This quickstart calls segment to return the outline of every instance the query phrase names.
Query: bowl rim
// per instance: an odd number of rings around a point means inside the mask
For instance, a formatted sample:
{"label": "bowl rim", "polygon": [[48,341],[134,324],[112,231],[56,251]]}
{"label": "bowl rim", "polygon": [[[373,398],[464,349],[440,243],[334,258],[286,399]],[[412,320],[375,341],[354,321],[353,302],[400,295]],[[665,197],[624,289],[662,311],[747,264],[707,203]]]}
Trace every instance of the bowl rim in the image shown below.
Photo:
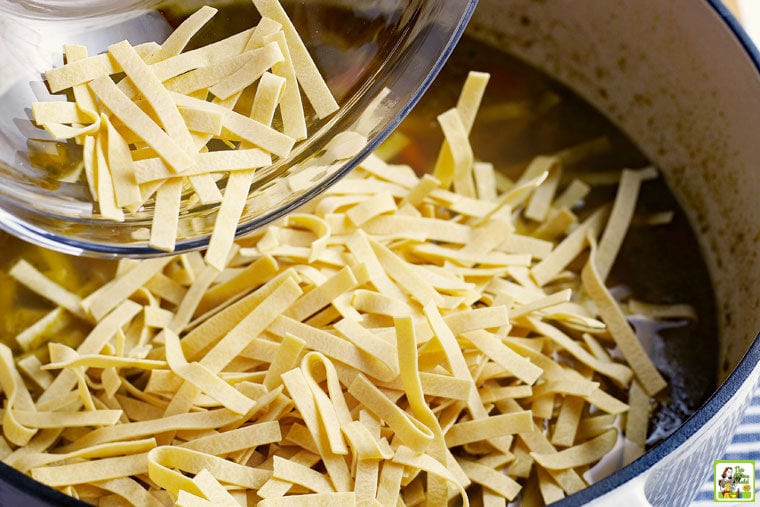
{"label": "bowl rim", "polygon": [[[760,333],[758,333],[739,363],[725,380],[699,409],[694,412],[674,433],[633,462],[590,486],[553,504],[562,507],[586,505],[641,475],[678,449],[689,439],[699,433],[718,412],[725,407],[734,394],[748,381],[752,378],[752,374],[760,363]],[[755,71],[760,75],[760,50],[734,15],[721,0],[704,0],[709,10],[710,7],[738,41],[754,66]]]}
{"label": "bowl rim", "polygon": [[[444,40],[441,52],[431,63],[429,70],[415,91],[394,116],[386,122],[380,131],[371,135],[369,141],[359,153],[346,162],[341,162],[341,166],[322,181],[307,190],[296,198],[281,204],[258,217],[238,223],[234,235],[236,239],[260,229],[295,211],[329,188],[353,170],[390,136],[416,105],[432,84],[462,37],[477,6],[479,0],[464,0],[456,11],[461,13]],[[178,239],[172,252],[162,251],[149,246],[147,240],[139,243],[120,244],[74,237],[53,232],[15,213],[24,204],[0,194],[0,229],[24,240],[46,248],[72,255],[105,258],[146,258],[180,254],[204,249],[208,246],[211,236],[211,232],[184,239]],[[435,2],[429,9],[437,13],[442,8]],[[99,225],[116,227],[120,224],[103,221]],[[37,217],[49,219],[48,213],[32,213]],[[327,123],[334,123],[338,118],[332,118]],[[314,144],[315,140],[309,138],[308,143]]]}

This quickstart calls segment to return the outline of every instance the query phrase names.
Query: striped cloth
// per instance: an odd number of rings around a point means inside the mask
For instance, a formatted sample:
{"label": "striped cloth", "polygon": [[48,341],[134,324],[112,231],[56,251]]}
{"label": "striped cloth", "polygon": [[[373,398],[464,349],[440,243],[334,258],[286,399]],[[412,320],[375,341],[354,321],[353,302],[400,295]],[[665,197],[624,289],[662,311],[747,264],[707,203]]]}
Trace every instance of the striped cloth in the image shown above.
{"label": "striped cloth", "polygon": [[[760,484],[760,384],[755,391],[751,406],[747,410],[731,442],[721,460],[754,460],[756,464],[756,470],[755,485]],[[718,503],[714,502],[714,480],[711,471],[707,480],[699,491],[690,507],[739,506],[753,505],[746,502]]]}

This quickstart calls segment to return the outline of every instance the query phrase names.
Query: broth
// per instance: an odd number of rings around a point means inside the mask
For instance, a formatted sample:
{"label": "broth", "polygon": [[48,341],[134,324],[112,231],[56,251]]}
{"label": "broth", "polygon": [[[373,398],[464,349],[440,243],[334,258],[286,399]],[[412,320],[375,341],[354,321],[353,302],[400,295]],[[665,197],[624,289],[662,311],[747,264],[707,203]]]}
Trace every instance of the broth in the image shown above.
{"label": "broth", "polygon": [[[563,179],[565,185],[574,177],[591,181],[614,169],[643,167],[649,163],[637,147],[610,121],[567,88],[519,60],[469,36],[465,36],[428,92],[398,130],[415,141],[414,148],[399,157],[414,166],[428,167],[429,163],[415,164],[416,160],[434,161],[443,137],[436,123],[436,115],[455,105],[461,86],[470,70],[489,72],[491,79],[470,138],[476,156],[492,163],[507,176],[516,178],[534,155],[554,153],[571,146],[602,137],[609,139],[610,150],[564,172]],[[645,323],[634,323],[639,334],[655,335],[649,352],[670,386],[659,399],[650,421],[648,445],[654,445],[669,435],[706,401],[716,388],[718,347],[718,336],[714,297],[708,272],[695,235],[683,211],[662,178],[643,184],[636,213],[642,215],[673,210],[672,223],[652,227],[634,226],[630,228],[607,282],[610,287],[620,286],[628,288],[634,296],[651,303],[666,304],[686,303],[694,307],[699,317],[697,322],[682,321],[674,327],[655,329]],[[591,202],[605,202],[614,199],[614,186],[595,185],[587,200]]]}

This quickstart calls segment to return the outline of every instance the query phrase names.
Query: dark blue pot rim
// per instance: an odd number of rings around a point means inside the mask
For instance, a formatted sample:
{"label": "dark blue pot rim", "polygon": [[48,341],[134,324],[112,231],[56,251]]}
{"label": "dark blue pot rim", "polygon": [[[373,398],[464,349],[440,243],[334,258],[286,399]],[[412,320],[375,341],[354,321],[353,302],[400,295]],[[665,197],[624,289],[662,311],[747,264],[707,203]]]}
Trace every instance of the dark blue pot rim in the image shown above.
{"label": "dark blue pot rim", "polygon": [[[695,412],[691,417],[668,438],[629,465],[604,479],[573,495],[551,505],[559,507],[579,506],[584,505],[614,490],[648,470],[682,445],[691,437],[700,431],[707,422],[723,409],[752,373],[757,364],[760,363],[760,334],[758,334],[740,362],[725,381],[700,409]],[[711,7],[732,32],[745,51],[760,75],[760,51],[736,18],[720,0],[703,0]]]}

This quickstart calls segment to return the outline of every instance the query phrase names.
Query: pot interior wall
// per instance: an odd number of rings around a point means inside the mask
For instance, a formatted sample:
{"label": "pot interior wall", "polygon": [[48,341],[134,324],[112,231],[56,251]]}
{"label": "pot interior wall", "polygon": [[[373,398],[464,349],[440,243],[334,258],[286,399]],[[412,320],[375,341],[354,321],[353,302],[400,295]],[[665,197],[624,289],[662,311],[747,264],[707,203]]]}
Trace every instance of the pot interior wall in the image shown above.
{"label": "pot interior wall", "polygon": [[760,265],[757,258],[760,235],[760,208],[755,203],[760,187],[760,143],[755,139],[760,113],[760,73],[740,42],[709,1],[677,0],[624,0],[616,3],[593,0],[481,0],[469,28],[472,33],[521,58],[568,85],[617,124],[662,171],[697,231],[715,290],[720,334],[719,382],[723,380],[739,362],[760,328]]}

